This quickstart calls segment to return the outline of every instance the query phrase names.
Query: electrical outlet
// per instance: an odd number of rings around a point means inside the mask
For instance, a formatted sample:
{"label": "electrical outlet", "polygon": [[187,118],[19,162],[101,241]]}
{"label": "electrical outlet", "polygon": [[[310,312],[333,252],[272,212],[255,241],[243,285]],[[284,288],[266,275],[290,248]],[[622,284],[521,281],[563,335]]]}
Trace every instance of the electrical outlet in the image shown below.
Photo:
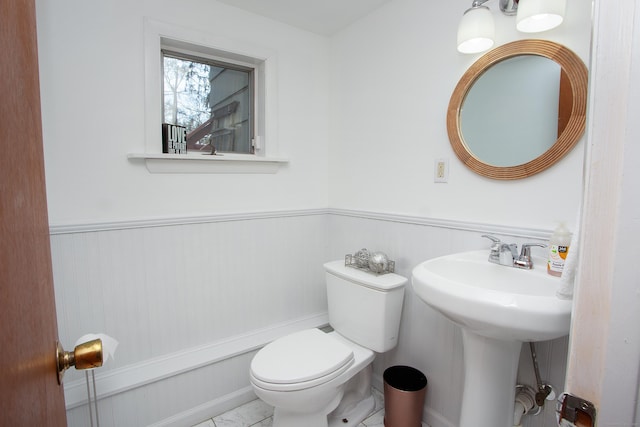
{"label": "electrical outlet", "polygon": [[435,160],[434,175],[434,183],[448,183],[448,178],[449,170],[448,159],[442,158]]}

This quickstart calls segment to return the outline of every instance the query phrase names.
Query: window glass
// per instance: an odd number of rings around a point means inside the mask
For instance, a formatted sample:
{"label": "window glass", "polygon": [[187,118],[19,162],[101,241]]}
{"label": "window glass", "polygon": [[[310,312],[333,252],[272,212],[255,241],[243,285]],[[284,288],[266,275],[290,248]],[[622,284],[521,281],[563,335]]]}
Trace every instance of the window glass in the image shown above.
{"label": "window glass", "polygon": [[163,121],[167,123],[187,127],[187,152],[213,152],[254,153],[252,144],[253,136],[253,69],[199,57],[167,51],[163,51]]}

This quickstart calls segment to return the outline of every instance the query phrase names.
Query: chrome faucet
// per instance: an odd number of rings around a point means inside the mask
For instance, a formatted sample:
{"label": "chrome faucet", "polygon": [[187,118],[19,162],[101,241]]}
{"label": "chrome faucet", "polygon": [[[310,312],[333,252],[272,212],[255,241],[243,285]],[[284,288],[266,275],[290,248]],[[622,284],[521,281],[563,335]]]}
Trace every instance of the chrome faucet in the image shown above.
{"label": "chrome faucet", "polygon": [[492,242],[489,257],[489,262],[490,262],[502,265],[506,265],[513,266],[513,260],[518,257],[517,250],[517,244],[510,244],[502,243],[500,239],[490,235],[484,235],[482,237],[489,238]]}
{"label": "chrome faucet", "polygon": [[514,267],[525,269],[533,269],[533,262],[531,258],[531,253],[530,248],[534,246],[546,248],[546,244],[536,243],[524,243],[521,248],[521,253],[517,259],[514,258]]}
{"label": "chrome faucet", "polygon": [[502,243],[500,239],[490,235],[483,235],[481,236],[492,240],[488,261],[496,264],[514,267],[524,269],[533,269],[533,262],[531,258],[531,252],[530,248],[534,246],[542,247],[546,247],[546,245],[539,243],[526,243],[522,245],[520,254],[518,255],[516,244],[510,244]]}

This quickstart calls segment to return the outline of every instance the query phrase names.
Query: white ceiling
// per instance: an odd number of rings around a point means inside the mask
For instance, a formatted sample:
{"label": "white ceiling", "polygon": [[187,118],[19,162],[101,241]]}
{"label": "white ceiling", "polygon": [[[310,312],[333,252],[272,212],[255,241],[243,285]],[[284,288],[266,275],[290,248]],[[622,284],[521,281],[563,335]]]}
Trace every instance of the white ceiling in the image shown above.
{"label": "white ceiling", "polygon": [[330,36],[388,2],[393,0],[218,0],[221,2],[300,28],[319,34]]}

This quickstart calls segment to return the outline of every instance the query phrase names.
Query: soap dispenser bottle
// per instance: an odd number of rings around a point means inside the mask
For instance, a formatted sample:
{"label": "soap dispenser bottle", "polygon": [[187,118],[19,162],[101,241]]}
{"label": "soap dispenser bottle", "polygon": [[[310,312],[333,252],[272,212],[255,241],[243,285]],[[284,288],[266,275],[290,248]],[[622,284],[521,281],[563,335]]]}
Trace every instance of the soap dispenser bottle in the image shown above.
{"label": "soap dispenser bottle", "polygon": [[571,234],[562,221],[555,230],[550,239],[549,244],[549,250],[547,266],[547,270],[548,274],[555,276],[561,277],[571,242]]}

